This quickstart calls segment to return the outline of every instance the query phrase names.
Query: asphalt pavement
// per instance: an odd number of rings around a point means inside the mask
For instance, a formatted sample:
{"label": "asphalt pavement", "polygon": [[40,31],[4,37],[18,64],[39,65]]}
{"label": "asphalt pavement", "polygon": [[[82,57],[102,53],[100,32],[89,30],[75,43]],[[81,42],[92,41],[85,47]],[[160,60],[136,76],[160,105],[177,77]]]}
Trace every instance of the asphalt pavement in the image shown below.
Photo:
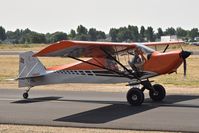
{"label": "asphalt pavement", "polygon": [[150,100],[146,93],[146,99],[142,106],[137,107],[133,107],[129,105],[126,101],[126,94],[117,92],[102,92],[80,91],[82,92],[74,91],[36,90],[35,91],[33,87],[29,94],[31,99],[26,100],[22,99],[22,94],[24,90],[16,89],[0,89],[0,124],[15,124],[38,125],[54,126],[77,127],[86,127],[120,129],[148,130],[169,131],[178,131],[195,132],[199,132],[199,95],[180,95],[168,94],[166,98],[163,102],[155,103]]}

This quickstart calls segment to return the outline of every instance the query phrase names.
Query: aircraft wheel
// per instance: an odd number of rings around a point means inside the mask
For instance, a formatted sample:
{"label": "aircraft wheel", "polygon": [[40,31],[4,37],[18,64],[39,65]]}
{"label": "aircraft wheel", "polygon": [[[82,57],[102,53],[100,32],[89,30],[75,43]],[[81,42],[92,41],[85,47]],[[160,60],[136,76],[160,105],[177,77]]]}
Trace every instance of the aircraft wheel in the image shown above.
{"label": "aircraft wheel", "polygon": [[165,88],[161,85],[160,84],[156,84],[154,85],[153,86],[153,87],[155,91],[151,90],[149,90],[149,94],[150,98],[154,101],[161,101],[165,98],[166,94]]}
{"label": "aircraft wheel", "polygon": [[26,99],[27,99],[29,95],[28,95],[27,91],[26,93],[23,93],[23,98]]}
{"label": "aircraft wheel", "polygon": [[143,91],[139,90],[141,89],[136,88],[132,88],[128,91],[127,95],[127,99],[128,103],[132,105],[133,106],[138,106],[142,104],[144,100],[144,95]]}

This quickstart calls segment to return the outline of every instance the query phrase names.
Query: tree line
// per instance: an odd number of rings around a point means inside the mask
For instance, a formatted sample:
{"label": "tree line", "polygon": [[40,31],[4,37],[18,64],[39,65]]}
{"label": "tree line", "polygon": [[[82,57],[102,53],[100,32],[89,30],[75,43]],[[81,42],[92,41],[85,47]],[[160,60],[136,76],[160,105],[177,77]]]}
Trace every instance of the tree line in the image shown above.
{"label": "tree line", "polygon": [[156,32],[154,30],[151,26],[147,27],[141,26],[140,29],[136,26],[130,25],[126,27],[114,28],[110,29],[108,34],[105,34],[105,32],[92,28],[88,29],[82,25],[79,25],[76,30],[72,29],[69,33],[59,32],[51,33],[47,33],[45,34],[36,32],[29,29],[21,30],[23,29],[18,29],[14,31],[6,31],[1,25],[0,28],[0,43],[22,44],[41,43],[51,43],[56,42],[62,40],[72,40],[93,41],[102,41],[123,42],[140,42],[159,41],[161,37],[161,36],[174,35],[175,35],[179,38],[185,41],[194,41],[194,38],[199,36],[199,32],[198,28],[193,28],[190,30],[186,30],[180,27],[175,29],[176,28],[171,27],[164,30],[161,29],[163,28],[158,28]]}

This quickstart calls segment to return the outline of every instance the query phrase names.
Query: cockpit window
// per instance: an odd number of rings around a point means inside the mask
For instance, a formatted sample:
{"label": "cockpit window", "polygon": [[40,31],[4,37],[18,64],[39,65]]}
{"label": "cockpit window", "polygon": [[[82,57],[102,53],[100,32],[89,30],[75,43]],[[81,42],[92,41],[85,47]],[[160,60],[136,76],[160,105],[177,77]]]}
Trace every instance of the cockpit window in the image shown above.
{"label": "cockpit window", "polygon": [[[138,71],[143,71],[144,69],[144,64],[149,60],[150,60],[152,53],[156,51],[142,44],[138,43],[133,48],[126,50],[127,49],[120,50],[120,54],[117,54],[117,60],[121,62],[124,66],[130,70],[130,69],[134,70],[136,67]],[[123,71],[127,71],[123,69],[125,68],[118,66],[119,70]]]}
{"label": "cockpit window", "polygon": [[153,49],[141,44],[136,44],[136,46],[146,54],[150,54],[154,52],[156,50],[153,50]]}

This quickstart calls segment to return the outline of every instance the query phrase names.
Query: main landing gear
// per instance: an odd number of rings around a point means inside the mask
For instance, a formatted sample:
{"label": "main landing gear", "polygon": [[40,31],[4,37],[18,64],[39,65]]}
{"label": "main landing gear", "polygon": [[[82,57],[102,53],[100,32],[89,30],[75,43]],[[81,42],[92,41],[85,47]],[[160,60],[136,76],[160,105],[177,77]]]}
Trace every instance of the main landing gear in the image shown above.
{"label": "main landing gear", "polygon": [[27,93],[30,91],[31,87],[29,87],[23,94],[23,98],[26,99],[28,99],[29,94]]}
{"label": "main landing gear", "polygon": [[131,88],[127,93],[127,95],[126,95],[128,103],[132,105],[133,106],[138,106],[142,104],[144,100],[144,93],[143,93],[145,89],[149,90],[149,94],[150,98],[154,101],[161,101],[165,98],[166,94],[165,88],[161,85],[159,84],[151,85],[150,81],[146,80],[148,81],[142,81],[141,83],[143,86],[144,87],[140,89],[136,87]]}

